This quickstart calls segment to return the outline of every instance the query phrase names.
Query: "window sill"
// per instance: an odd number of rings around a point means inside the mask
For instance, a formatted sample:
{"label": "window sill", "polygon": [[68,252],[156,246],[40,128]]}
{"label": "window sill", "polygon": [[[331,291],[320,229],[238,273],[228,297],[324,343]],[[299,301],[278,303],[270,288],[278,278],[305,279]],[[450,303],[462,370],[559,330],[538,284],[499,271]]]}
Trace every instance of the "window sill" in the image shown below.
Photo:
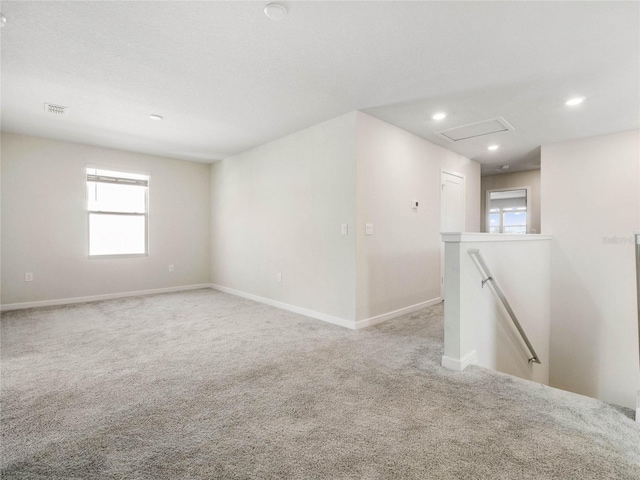
{"label": "window sill", "polygon": [[135,258],[148,257],[148,256],[147,252],[143,254],[119,254],[97,255],[89,255],[88,258],[89,260],[98,259],[116,259],[131,258]]}

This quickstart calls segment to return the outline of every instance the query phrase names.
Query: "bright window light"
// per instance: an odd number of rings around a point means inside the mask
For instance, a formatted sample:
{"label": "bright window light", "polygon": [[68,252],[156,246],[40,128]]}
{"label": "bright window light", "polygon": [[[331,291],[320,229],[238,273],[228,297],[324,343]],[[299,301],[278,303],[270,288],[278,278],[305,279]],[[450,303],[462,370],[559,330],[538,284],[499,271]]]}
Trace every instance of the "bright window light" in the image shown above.
{"label": "bright window light", "polygon": [[91,168],[87,168],[87,201],[89,221],[89,257],[135,255],[147,255],[148,186],[149,177],[144,175]]}
{"label": "bright window light", "polygon": [[491,191],[489,194],[489,204],[488,223],[486,229],[489,233],[514,234],[527,234],[527,189],[517,189],[515,190],[507,190]]}
{"label": "bright window light", "polygon": [[90,213],[89,219],[90,237],[90,255],[95,256],[100,255],[123,255],[130,254],[144,255],[146,252],[145,229],[145,216],[128,216]]}

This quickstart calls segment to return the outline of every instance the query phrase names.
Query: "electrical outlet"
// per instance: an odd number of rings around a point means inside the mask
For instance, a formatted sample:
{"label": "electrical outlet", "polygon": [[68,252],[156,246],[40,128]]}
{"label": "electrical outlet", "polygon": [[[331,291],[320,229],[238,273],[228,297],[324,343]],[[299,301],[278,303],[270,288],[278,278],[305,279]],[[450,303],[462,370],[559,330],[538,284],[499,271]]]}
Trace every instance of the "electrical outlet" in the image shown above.
{"label": "electrical outlet", "polygon": [[25,282],[29,282],[33,281],[33,272],[26,272],[25,275]]}
{"label": "electrical outlet", "polygon": [[174,272],[174,265],[172,264],[170,264],[168,268],[169,273],[170,272]]}
{"label": "electrical outlet", "polygon": [[341,225],[341,234],[344,235],[348,235],[348,224],[344,223],[342,224]]}
{"label": "electrical outlet", "polygon": [[373,224],[366,224],[365,227],[365,234],[368,235],[373,235]]}
{"label": "electrical outlet", "polygon": [[282,281],[282,275],[283,274],[279,273],[277,275],[277,280],[280,284]]}

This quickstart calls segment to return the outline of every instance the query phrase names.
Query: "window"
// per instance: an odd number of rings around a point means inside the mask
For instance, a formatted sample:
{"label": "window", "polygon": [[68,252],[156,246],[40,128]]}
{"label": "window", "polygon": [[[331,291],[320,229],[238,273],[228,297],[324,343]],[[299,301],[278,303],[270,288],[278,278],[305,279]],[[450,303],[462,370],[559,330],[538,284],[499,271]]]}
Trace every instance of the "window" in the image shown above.
{"label": "window", "polygon": [[494,191],[489,192],[488,199],[489,203],[488,222],[488,227],[487,229],[489,233],[521,234],[527,234],[527,189],[519,189],[517,190]]}
{"label": "window", "polygon": [[105,170],[94,168],[87,168],[87,185],[89,233],[89,257],[96,257],[131,255],[138,256],[147,254],[148,192],[149,176],[145,175]]}
{"label": "window", "polygon": [[513,210],[519,210],[517,211],[503,211],[503,233],[522,234],[526,234],[526,217],[527,213],[525,207],[521,207]]}
{"label": "window", "polygon": [[490,223],[489,224],[489,233],[500,233],[501,220],[500,213],[500,209],[496,208],[490,209],[489,219]]}

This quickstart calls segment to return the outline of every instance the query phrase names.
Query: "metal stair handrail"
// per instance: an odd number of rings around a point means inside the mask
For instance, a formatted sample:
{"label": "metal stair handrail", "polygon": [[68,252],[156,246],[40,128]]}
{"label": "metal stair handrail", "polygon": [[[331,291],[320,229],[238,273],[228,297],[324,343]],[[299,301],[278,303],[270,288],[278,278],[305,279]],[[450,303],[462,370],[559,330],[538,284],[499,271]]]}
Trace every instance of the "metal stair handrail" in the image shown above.
{"label": "metal stair handrail", "polygon": [[532,363],[542,364],[520,323],[516,315],[508,301],[502,289],[484,260],[479,250],[477,249],[469,249],[468,252],[471,256],[475,257],[482,271],[481,273],[485,276],[482,281],[482,288],[488,282],[490,281],[496,294],[501,301],[529,350],[532,356],[529,358],[528,363]]}

